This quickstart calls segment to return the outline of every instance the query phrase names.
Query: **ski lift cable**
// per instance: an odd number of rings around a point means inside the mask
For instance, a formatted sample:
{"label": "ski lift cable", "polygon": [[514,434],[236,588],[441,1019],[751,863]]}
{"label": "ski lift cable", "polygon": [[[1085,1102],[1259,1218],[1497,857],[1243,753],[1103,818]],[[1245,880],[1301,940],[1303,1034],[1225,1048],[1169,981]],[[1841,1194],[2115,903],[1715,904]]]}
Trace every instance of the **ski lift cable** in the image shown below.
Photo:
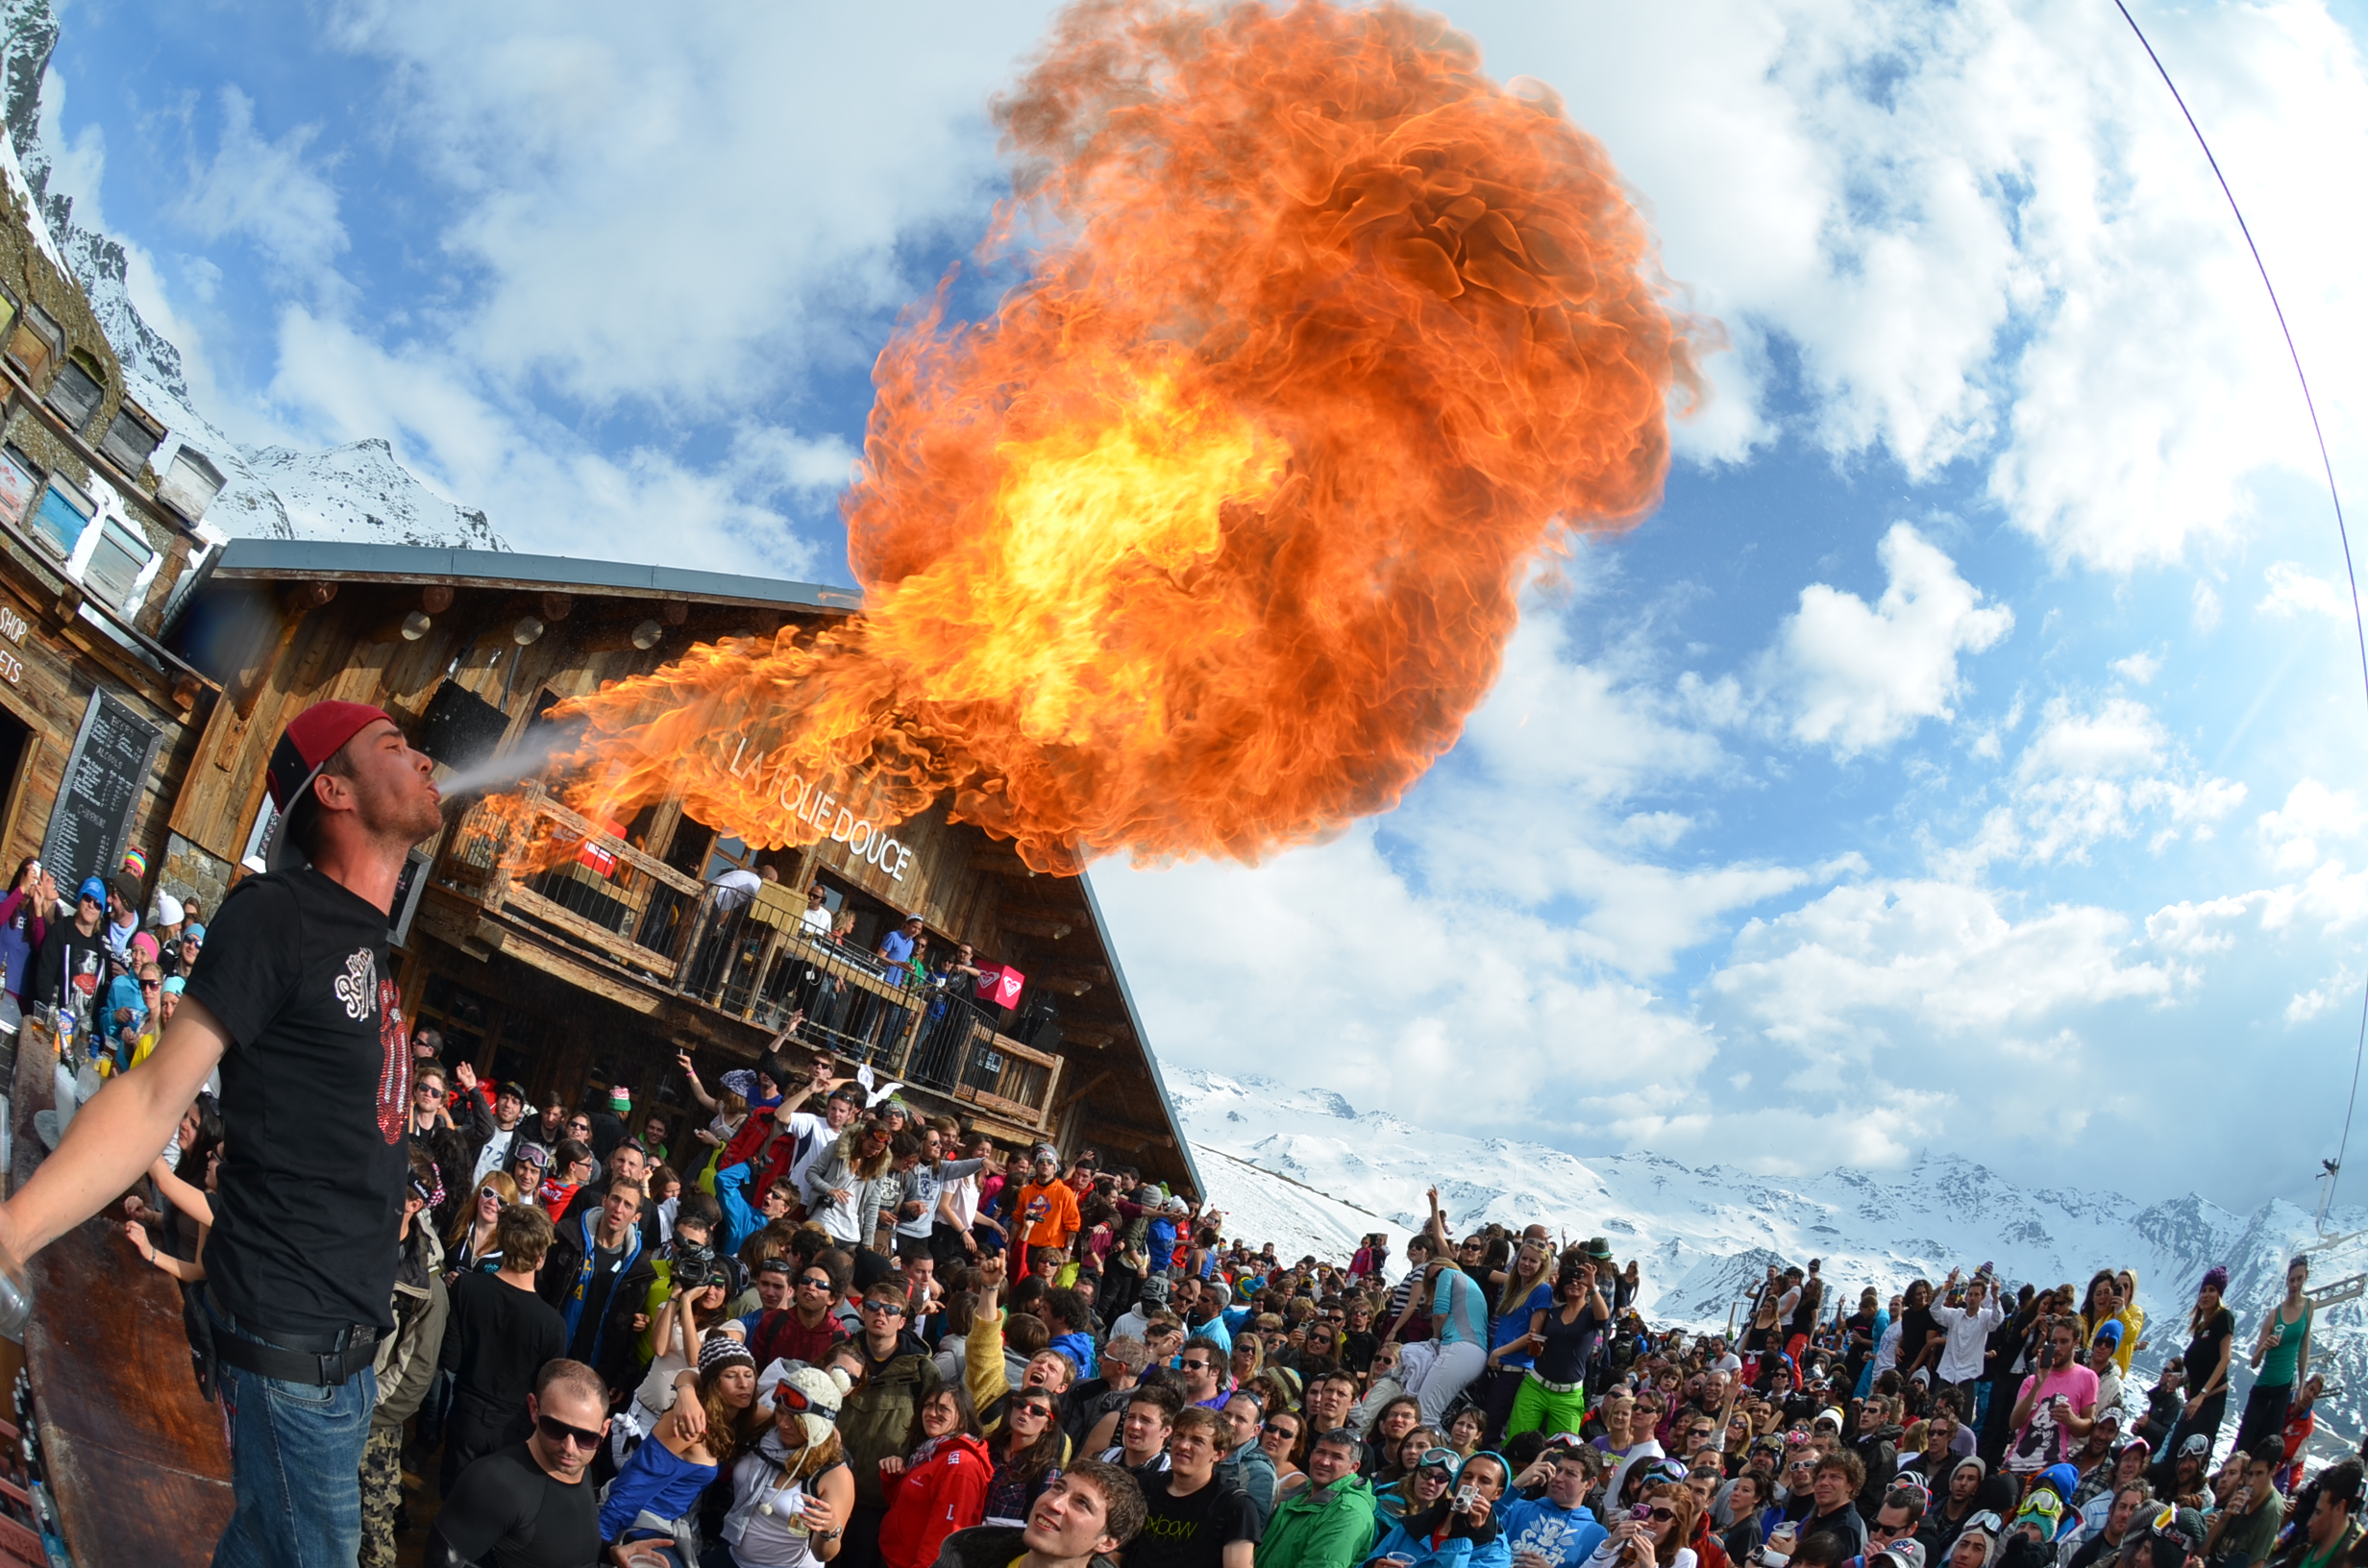
{"label": "ski lift cable", "polygon": [[[2331,453],[2299,349],[2264,260],[2232,187],[2201,128],[2167,68],[2124,0],[2113,1],[2163,81],[2204,154],[2236,221],[2275,313],[2300,384],[2328,485],[2346,572],[2361,670],[2363,698],[2368,701],[2368,617],[2363,615],[2354,557]],[[2368,1056],[2368,982],[2364,982],[2361,1019],[2356,1042],[2355,1068],[2337,1156],[2325,1173],[2329,1184],[2321,1213],[2322,1235],[2325,1210],[2331,1204],[2356,1109],[2363,1056]]]}

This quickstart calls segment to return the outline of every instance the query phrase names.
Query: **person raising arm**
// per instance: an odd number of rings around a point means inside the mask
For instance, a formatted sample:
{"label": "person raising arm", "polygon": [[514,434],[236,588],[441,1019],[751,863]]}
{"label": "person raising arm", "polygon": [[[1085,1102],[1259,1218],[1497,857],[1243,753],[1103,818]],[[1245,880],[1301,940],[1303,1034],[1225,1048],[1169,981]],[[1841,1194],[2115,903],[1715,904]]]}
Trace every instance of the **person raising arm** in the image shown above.
{"label": "person raising arm", "polygon": [[[149,1059],[113,1080],[76,1115],[64,1140],[0,1210],[0,1247],[20,1262],[115,1200],[149,1164],[217,1065],[227,1153],[217,1175],[204,1285],[192,1318],[218,1361],[231,1420],[234,1509],[220,1549],[228,1560],[354,1560],[361,1545],[358,1475],[376,1392],[370,1370],[377,1337],[391,1329],[397,1234],[410,1172],[404,1138],[413,1059],[386,950],[388,916],[408,850],[443,825],[430,759],[410,747],[390,716],[362,704],[333,701],[311,705],[290,722],[267,764],[267,788],[282,815],[266,851],[267,871],[239,883],[215,917],[182,1002]],[[293,1382],[328,1391],[308,1400],[266,1396],[266,1384]]]}

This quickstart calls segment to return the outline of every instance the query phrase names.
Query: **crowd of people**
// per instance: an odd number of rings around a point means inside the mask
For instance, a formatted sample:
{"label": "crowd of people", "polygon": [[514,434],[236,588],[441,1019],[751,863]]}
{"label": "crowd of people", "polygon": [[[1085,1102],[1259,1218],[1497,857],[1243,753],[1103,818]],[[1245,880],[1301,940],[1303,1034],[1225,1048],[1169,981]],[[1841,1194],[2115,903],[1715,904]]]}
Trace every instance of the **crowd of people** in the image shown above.
{"label": "crowd of people", "polygon": [[[207,929],[180,909],[185,977],[177,1011],[112,1016],[114,952],[145,958],[120,888],[84,887],[69,912],[31,868],[0,916],[28,956],[27,998],[108,1061],[112,1079],[0,1213],[0,1254],[25,1258],[141,1181],[118,1218],[136,1256],[179,1280],[199,1386],[224,1405],[236,1504],[217,1564],[391,1563],[408,1528],[432,1568],[2364,1568],[2361,1458],[2305,1464],[2320,1398],[2306,1259],[2261,1323],[2240,1326],[2214,1269],[2175,1322],[2148,1321],[2132,1272],[2102,1267],[2084,1285],[2010,1284],[1988,1265],[1848,1299],[1813,1259],[1754,1286],[1738,1342],[1645,1323],[1643,1280],[1602,1240],[1449,1220],[1437,1195],[1400,1259],[1378,1234],[1346,1258],[1285,1260],[1197,1201],[1082,1151],[1013,1147],[775,1047],[709,1081],[680,1061],[701,1121],[682,1127],[615,1085],[542,1106],[404,1027],[382,943],[403,855],[440,821],[429,767],[379,710],[332,701],[290,723],[269,779],[288,827]],[[2134,1385],[2132,1358],[2157,1337],[2169,1352],[2151,1388]],[[2253,1373],[2232,1441],[2222,1441],[2238,1358]]]}
{"label": "crowd of people", "polygon": [[[364,1564],[392,1564],[406,1517],[424,1528],[430,1564],[898,1568],[1103,1555],[1138,1568],[2158,1568],[2352,1562],[2362,1487],[2357,1460],[2304,1478],[2300,1453],[2315,1423],[2306,1262],[2296,1260],[2285,1302],[2241,1345],[2222,1277],[2208,1275],[2152,1389],[2125,1381],[2149,1330],[2129,1271],[2100,1270],[2084,1286],[2009,1287],[1988,1268],[1842,1300],[1813,1260],[1753,1289],[1737,1343],[1645,1325],[1639,1267],[1605,1245],[1482,1225],[1457,1237],[1438,1204],[1398,1261],[1379,1235],[1345,1259],[1290,1261],[1228,1233],[1223,1216],[1087,1153],[1000,1149],[990,1139],[776,1049],[709,1085],[687,1055],[679,1063],[705,1122],[685,1128],[606,1088],[572,1110],[440,1061],[432,1030],[415,1049],[392,1331],[377,1343],[371,1433],[359,1472]],[[140,1252],[189,1284],[201,1280],[221,1123],[203,1095],[126,1225]],[[2219,1442],[2237,1357],[2256,1372],[2232,1443]]]}

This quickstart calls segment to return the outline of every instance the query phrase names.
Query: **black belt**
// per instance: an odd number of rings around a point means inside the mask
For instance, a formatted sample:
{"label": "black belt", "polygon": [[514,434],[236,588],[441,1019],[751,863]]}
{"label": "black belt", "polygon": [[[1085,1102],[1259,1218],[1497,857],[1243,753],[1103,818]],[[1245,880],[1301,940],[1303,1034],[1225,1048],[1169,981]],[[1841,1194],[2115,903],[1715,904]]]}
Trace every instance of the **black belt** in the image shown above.
{"label": "black belt", "polygon": [[234,1318],[209,1300],[209,1313],[222,1331],[211,1335],[213,1355],[222,1362],[258,1375],[307,1385],[338,1386],[375,1360],[380,1332],[375,1326],[358,1326],[331,1335],[307,1335],[248,1327],[242,1335],[270,1335],[270,1344],[242,1336]]}

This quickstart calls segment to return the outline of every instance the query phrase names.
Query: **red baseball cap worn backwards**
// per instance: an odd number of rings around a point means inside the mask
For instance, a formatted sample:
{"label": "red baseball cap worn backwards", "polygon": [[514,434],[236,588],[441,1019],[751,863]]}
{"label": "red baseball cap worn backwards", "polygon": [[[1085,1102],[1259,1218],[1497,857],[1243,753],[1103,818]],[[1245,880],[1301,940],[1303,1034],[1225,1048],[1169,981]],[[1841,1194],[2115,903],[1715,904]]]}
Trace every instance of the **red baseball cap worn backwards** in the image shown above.
{"label": "red baseball cap worn backwards", "polygon": [[375,721],[395,722],[383,710],[368,704],[331,699],[311,705],[290,721],[274,748],[267,769],[267,787],[279,818],[263,854],[268,870],[279,871],[307,863],[287,831],[295,804],[303,800],[324,764],[356,736]]}

